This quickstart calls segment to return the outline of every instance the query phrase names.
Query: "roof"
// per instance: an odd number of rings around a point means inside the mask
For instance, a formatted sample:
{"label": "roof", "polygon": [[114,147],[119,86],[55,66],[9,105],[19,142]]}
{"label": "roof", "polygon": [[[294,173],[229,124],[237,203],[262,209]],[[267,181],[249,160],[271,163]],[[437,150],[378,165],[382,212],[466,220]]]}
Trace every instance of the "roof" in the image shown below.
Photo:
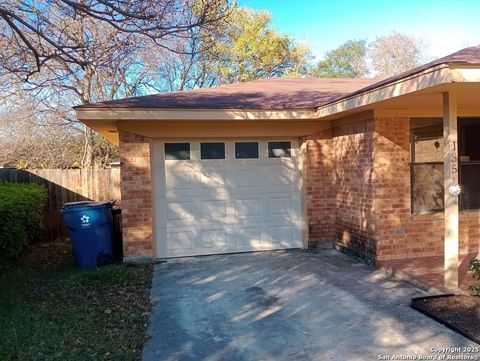
{"label": "roof", "polygon": [[[437,59],[425,64],[407,71],[382,80],[381,80],[363,88],[346,95],[340,97],[334,100],[335,101],[348,97],[356,95],[381,87],[395,82],[414,75],[443,64],[454,65],[480,65],[480,46],[466,48],[441,58]],[[325,105],[326,104],[321,104],[318,106]]]}
{"label": "roof", "polygon": [[298,78],[270,78],[208,88],[127,98],[123,99],[83,105],[75,108],[152,108],[175,109],[304,109],[313,108],[371,84],[378,80],[373,79],[317,78],[312,79]]}
{"label": "roof", "polygon": [[386,79],[370,78],[351,79],[347,78],[316,78],[312,79],[296,78],[272,78],[201,89],[136,97],[82,105],[75,108],[100,108],[116,109],[129,108],[172,109],[257,109],[261,110],[302,109],[315,108],[378,88],[411,76],[442,64],[480,65],[480,46],[464,49],[426,64]]}

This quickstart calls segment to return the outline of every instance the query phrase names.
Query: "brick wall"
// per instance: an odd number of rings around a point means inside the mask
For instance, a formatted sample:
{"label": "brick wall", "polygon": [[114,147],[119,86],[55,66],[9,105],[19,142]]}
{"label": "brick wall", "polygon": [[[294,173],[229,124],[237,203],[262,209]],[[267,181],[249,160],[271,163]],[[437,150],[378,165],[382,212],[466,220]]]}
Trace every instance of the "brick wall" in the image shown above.
{"label": "brick wall", "polygon": [[[424,242],[419,242],[418,238],[410,232],[409,225],[411,213],[410,163],[410,122],[408,118],[376,118],[375,122],[374,161],[376,196],[375,194],[374,208],[376,219],[377,259],[396,256],[403,257],[414,253],[419,256],[424,255],[426,246]],[[424,228],[419,223],[417,227]]]}
{"label": "brick wall", "polygon": [[[377,222],[376,229],[377,249],[377,260],[384,260],[408,257],[415,257],[439,255],[443,255],[444,223],[443,211],[427,214],[412,215],[411,206],[410,159],[410,123],[408,118],[376,118],[375,123],[375,161],[374,165],[376,182],[375,186],[376,192],[374,206]],[[480,215],[478,211],[460,211],[460,243],[461,253],[478,250],[480,231]]]}
{"label": "brick wall", "polygon": [[309,137],[305,140],[306,146],[306,176],[307,182],[306,186],[309,239],[313,241],[318,241],[333,240],[335,232],[335,208],[336,204],[335,199],[334,174],[334,164],[332,142],[332,130],[327,130]]}
{"label": "brick wall", "polygon": [[347,246],[351,247],[373,256],[375,255],[374,226],[374,218],[372,213],[373,193],[373,120],[362,120],[364,121],[339,123],[330,130],[322,132],[307,138],[307,208],[310,241],[336,240]]}
{"label": "brick wall", "polygon": [[333,142],[335,150],[336,206],[336,238],[340,243],[373,256],[375,255],[375,241],[374,237],[375,221],[372,211],[374,193],[373,180],[373,120],[369,119],[356,122],[339,123],[334,127]]}
{"label": "brick wall", "polygon": [[[408,118],[377,118],[351,122],[337,122],[331,131],[326,131],[307,138],[307,209],[310,228],[309,240],[333,239],[349,247],[361,251],[379,261],[390,259],[439,255],[443,254],[444,219],[443,212],[417,215],[412,215],[411,207],[410,160],[410,122]],[[478,251],[480,239],[480,211],[462,211],[460,215],[460,240],[461,252]]]}
{"label": "brick wall", "polygon": [[120,132],[121,185],[123,238],[124,256],[153,256],[152,200],[150,158],[150,139],[134,134],[126,132]]}

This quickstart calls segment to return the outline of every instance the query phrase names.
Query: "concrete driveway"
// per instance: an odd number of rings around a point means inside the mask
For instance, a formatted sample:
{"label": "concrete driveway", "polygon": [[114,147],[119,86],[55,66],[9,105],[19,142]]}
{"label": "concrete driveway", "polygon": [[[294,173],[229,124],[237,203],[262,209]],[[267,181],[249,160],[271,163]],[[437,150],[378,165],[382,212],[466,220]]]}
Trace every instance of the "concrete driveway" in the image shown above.
{"label": "concrete driveway", "polygon": [[409,308],[410,298],[424,294],[419,289],[397,280],[334,250],[330,249],[312,253],[299,250],[213,256],[173,260],[156,266],[152,291],[153,313],[143,356],[144,360],[365,360],[395,359],[394,355],[419,360],[423,356],[435,356],[439,360],[443,355],[458,356],[460,352],[440,352],[439,348],[451,347],[478,346],[434,321]]}

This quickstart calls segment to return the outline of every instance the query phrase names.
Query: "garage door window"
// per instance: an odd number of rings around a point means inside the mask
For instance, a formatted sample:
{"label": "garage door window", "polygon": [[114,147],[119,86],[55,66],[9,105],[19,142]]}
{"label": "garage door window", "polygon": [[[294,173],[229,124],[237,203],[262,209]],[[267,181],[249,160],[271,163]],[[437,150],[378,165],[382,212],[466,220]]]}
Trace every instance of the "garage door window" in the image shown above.
{"label": "garage door window", "polygon": [[235,145],[235,158],[238,159],[246,159],[259,158],[259,149],[258,142],[236,142]]}
{"label": "garage door window", "polygon": [[286,157],[290,158],[291,156],[291,142],[288,142],[285,141],[281,142],[268,142],[268,157],[271,158],[282,158]]}
{"label": "garage door window", "polygon": [[201,155],[201,159],[225,159],[225,143],[201,143],[200,146]]}
{"label": "garage door window", "polygon": [[165,159],[168,160],[190,160],[190,143],[165,143],[164,147],[165,151]]}

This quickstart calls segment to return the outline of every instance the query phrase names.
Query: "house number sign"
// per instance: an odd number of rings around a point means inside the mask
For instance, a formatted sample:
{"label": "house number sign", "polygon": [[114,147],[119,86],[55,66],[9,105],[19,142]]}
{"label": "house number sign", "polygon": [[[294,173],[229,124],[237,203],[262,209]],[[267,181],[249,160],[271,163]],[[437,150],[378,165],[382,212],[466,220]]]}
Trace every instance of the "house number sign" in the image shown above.
{"label": "house number sign", "polygon": [[452,144],[453,149],[451,150],[455,151],[451,154],[451,172],[452,174],[456,174],[458,173],[457,160],[456,141],[453,141]]}
{"label": "house number sign", "polygon": [[[456,141],[452,141],[452,145],[453,151],[450,156],[450,167],[451,173],[452,175],[456,175],[458,173],[457,156]],[[447,189],[449,194],[454,197],[458,197],[459,196],[461,192],[461,188],[459,184],[451,184]],[[453,177],[456,178],[458,177]]]}

